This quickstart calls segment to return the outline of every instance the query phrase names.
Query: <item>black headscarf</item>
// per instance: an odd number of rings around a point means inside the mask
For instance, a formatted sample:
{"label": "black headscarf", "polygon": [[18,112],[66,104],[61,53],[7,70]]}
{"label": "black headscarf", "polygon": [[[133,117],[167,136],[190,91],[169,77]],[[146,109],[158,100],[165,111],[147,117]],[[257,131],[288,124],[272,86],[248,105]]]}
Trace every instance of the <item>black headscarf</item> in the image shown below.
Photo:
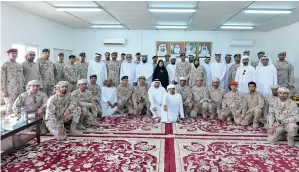
{"label": "black headscarf", "polygon": [[[153,82],[155,79],[159,79],[161,83],[164,88],[168,88],[166,87],[170,84],[169,83],[168,73],[164,65],[164,62],[161,60],[159,60],[157,66],[156,66],[154,71],[153,74]],[[163,65],[161,68],[159,65],[161,61]]]}
{"label": "black headscarf", "polygon": [[[195,67],[195,68],[199,68],[197,67],[201,64],[199,64],[199,59],[197,58],[195,58],[193,63]],[[195,61],[198,61],[198,65],[195,64]]]}

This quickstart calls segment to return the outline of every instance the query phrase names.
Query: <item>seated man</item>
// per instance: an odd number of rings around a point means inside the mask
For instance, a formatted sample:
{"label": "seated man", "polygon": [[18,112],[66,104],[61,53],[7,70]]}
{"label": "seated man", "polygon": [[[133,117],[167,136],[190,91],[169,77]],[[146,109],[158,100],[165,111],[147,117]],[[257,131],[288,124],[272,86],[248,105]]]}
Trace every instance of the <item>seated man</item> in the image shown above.
{"label": "seated man", "polygon": [[149,109],[150,103],[149,105],[148,90],[149,86],[145,83],[145,78],[144,76],[140,76],[139,78],[139,82],[138,86],[134,87],[133,96],[132,95],[134,110],[134,114],[143,114],[146,112],[147,115],[150,115],[150,111]]}
{"label": "seated man", "polygon": [[169,93],[165,93],[163,97],[162,106],[161,108],[163,108],[161,115],[161,122],[170,123],[177,122],[180,118],[184,118],[184,114],[183,103],[182,98],[180,94],[175,92],[175,85],[171,84],[167,86],[168,92]]}
{"label": "seated man", "polygon": [[[33,118],[38,116],[44,118],[45,111],[48,98],[48,96],[43,92],[39,91],[40,85],[41,85],[40,81],[36,80],[32,80],[28,82],[26,87],[27,91],[18,96],[16,100],[13,105],[13,113],[19,117],[23,116],[27,120],[29,116],[33,116]],[[43,119],[41,126],[41,133],[44,134],[48,131],[47,130],[44,120]]]}
{"label": "seated man", "polygon": [[269,108],[273,103],[279,99],[277,90],[278,92],[279,86],[277,85],[275,85],[271,87],[272,94],[266,96],[265,99],[263,111],[262,116],[260,121],[264,124],[267,129],[268,122],[268,118]]}
{"label": "seated man", "polygon": [[240,124],[244,126],[251,125],[249,124],[253,123],[253,128],[256,129],[257,129],[259,124],[259,120],[261,116],[263,107],[264,107],[264,99],[262,95],[256,91],[256,83],[254,82],[250,82],[248,83],[249,93],[245,94],[244,99],[243,97],[242,114],[236,121],[235,120],[236,124]]}
{"label": "seated man", "polygon": [[190,87],[186,85],[187,81],[187,78],[185,77],[180,77],[179,80],[179,85],[176,86],[176,92],[180,94],[182,96],[184,109],[184,114],[187,118],[189,115],[190,111],[192,107],[192,101],[191,103],[192,96],[192,92],[190,91],[192,91]]}
{"label": "seated man", "polygon": [[202,109],[203,103],[207,102],[209,99],[209,94],[208,90],[203,84],[204,79],[202,78],[197,78],[195,81],[195,86],[193,86],[192,91],[192,99],[194,104],[193,105],[190,113],[190,117],[194,117],[193,118],[197,117],[198,114],[202,114],[203,116],[203,112]]}
{"label": "seated man", "polygon": [[97,109],[95,104],[94,101],[92,93],[88,90],[87,89],[87,79],[81,79],[77,81],[77,83],[78,89],[75,89],[71,94],[71,99],[74,106],[82,108],[81,109],[81,116],[80,120],[79,125],[82,129],[85,129],[89,127],[89,125],[97,125],[99,124],[97,118]]}
{"label": "seated man", "polygon": [[283,87],[278,89],[279,99],[272,103],[274,104],[270,106],[269,113],[269,128],[267,132],[268,134],[268,140],[270,143],[274,143],[279,140],[282,134],[282,133],[287,132],[287,137],[288,145],[290,146],[294,146],[294,137],[297,133],[298,129],[298,125],[295,123],[299,122],[299,109],[296,104],[295,102],[290,99],[289,98],[289,90]]}
{"label": "seated man", "polygon": [[108,79],[105,79],[103,84],[101,97],[101,101],[102,117],[108,116],[112,116],[117,110],[117,92],[115,87],[113,86],[112,85],[112,79],[110,78],[106,78]]}
{"label": "seated man", "polygon": [[101,97],[101,88],[97,83],[96,85],[97,79],[97,75],[90,75],[90,84],[88,84],[88,88],[91,92],[93,96],[94,103],[96,104],[97,110],[97,116],[100,117],[102,112],[100,103]]}
{"label": "seated man", "polygon": [[148,93],[150,104],[150,110],[153,115],[153,118],[161,117],[161,109],[163,97],[166,92],[165,88],[163,87],[162,87],[161,83],[158,79],[154,79],[156,80],[152,82],[151,86],[148,91]]}
{"label": "seated man", "polygon": [[207,103],[203,103],[203,117],[206,118],[208,114],[212,120],[213,119],[219,115],[220,115],[220,113],[222,101],[224,97],[225,93],[224,89],[218,87],[220,82],[219,78],[214,78],[212,81],[212,85],[213,87],[209,89],[209,99]]}
{"label": "seated man", "polygon": [[47,106],[46,110],[45,121],[46,125],[49,130],[54,136],[57,140],[62,140],[66,139],[67,135],[66,134],[66,130],[64,124],[70,121],[72,121],[71,128],[70,127],[71,133],[77,134],[81,134],[81,132],[78,132],[77,128],[79,129],[83,129],[78,125],[80,120],[81,113],[81,109],[82,108],[73,106],[71,102],[71,97],[69,93],[68,95],[68,82],[66,81],[60,81],[56,86],[56,94],[50,97],[48,101],[47,102]]}
{"label": "seated man", "polygon": [[121,114],[127,115],[128,114],[132,114],[134,113],[133,106],[132,98],[133,90],[133,86],[128,84],[128,76],[123,76],[121,79],[121,83],[118,87],[117,85],[117,98],[118,102],[117,103],[118,109],[119,109]]}
{"label": "seated man", "polygon": [[231,91],[225,94],[222,104],[222,108],[221,113],[219,119],[224,120],[231,121],[232,119],[235,121],[241,116],[242,106],[242,101],[243,99],[242,94],[237,91],[238,84],[236,81],[232,81],[231,83],[230,81],[230,87]]}

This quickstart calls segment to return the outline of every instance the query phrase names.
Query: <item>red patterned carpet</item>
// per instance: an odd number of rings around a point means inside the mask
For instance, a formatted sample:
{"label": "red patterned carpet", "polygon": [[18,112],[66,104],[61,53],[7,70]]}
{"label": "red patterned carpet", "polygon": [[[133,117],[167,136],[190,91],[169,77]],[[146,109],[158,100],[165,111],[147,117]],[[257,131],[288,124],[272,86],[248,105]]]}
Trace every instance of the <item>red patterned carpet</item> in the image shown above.
{"label": "red patterned carpet", "polygon": [[275,145],[271,145],[266,142],[266,132],[262,129],[254,130],[250,127],[244,127],[227,124],[225,121],[197,119],[187,119],[175,124],[161,124],[159,119],[153,119],[147,116],[142,116],[130,115],[132,116],[107,117],[98,119],[102,125],[98,127],[94,126],[90,128],[80,136],[72,136],[66,141],[60,142],[55,140],[50,136],[42,136],[42,144],[36,145],[35,141],[30,142],[27,147],[23,147],[8,154],[1,159],[1,171],[12,171],[29,172],[33,171],[56,172],[74,171],[107,172],[185,172],[240,171],[299,171],[299,143],[297,142],[294,148],[289,147],[285,141]]}

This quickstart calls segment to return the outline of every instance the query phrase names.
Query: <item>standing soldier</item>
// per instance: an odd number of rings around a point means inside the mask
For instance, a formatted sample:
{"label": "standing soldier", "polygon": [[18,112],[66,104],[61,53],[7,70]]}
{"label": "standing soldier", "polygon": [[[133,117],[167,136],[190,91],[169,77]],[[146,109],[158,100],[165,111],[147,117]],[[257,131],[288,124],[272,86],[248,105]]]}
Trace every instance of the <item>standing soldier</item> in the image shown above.
{"label": "standing soldier", "polygon": [[205,69],[204,66],[200,65],[199,59],[197,58],[195,59],[193,64],[191,63],[190,62],[191,66],[189,82],[189,86],[192,87],[197,83],[194,82],[196,82],[195,80],[199,77],[204,79],[204,83],[202,84],[206,85],[206,82],[207,74]]}
{"label": "standing soldier", "polygon": [[117,59],[117,52],[114,52],[110,55],[112,56],[112,60],[108,63],[106,64],[107,70],[108,78],[111,78],[113,82],[114,86],[118,86],[120,83],[120,65],[121,65],[119,61],[115,60]]}
{"label": "standing soldier", "polygon": [[277,77],[278,84],[279,86],[288,88],[291,91],[291,93],[294,88],[294,70],[293,65],[289,62],[285,60],[286,54],[286,52],[284,51],[278,54],[279,59],[276,63],[275,66],[277,70],[278,79]]}
{"label": "standing soldier", "polygon": [[171,55],[167,54],[165,56],[165,61],[163,61],[164,63],[164,65],[166,68],[169,63],[170,65],[170,56]]}
{"label": "standing soldier", "polygon": [[80,79],[87,79],[88,64],[86,61],[85,63],[86,53],[83,52],[79,54],[80,58],[80,61],[76,62],[75,65],[77,69],[78,75],[77,73],[77,77],[78,81]]}
{"label": "standing soldier", "polygon": [[176,64],[176,68],[175,72],[176,76],[176,80],[178,81],[180,77],[186,77],[186,79],[187,83],[188,83],[190,75],[191,67],[190,63],[185,61],[186,55],[185,57],[185,53],[183,53],[179,56],[181,57],[181,62],[179,62]]}
{"label": "standing soldier", "polygon": [[61,81],[64,81],[65,79],[63,71],[63,69],[65,65],[64,60],[63,62],[64,58],[64,53],[60,52],[58,55],[58,60],[55,64],[54,62],[54,74],[56,82],[54,83],[57,83]]}
{"label": "standing soldier", "polygon": [[[34,51],[28,51],[25,57],[26,61],[25,60],[22,64],[23,68],[23,72],[25,79],[25,86],[29,81],[33,80],[37,80],[41,82],[41,77],[39,68],[38,64],[34,63],[34,60],[36,55]],[[40,82],[40,88],[42,88],[42,84]]]}
{"label": "standing soldier", "polygon": [[77,80],[78,76],[77,78],[77,72],[78,74],[76,66],[74,64],[75,60],[75,56],[74,55],[70,55],[69,58],[69,63],[64,66],[63,72],[64,74],[65,80],[69,82],[69,92],[71,92],[76,89],[77,85],[76,87]]}
{"label": "standing soldier", "polygon": [[204,79],[199,77],[195,81],[195,86],[192,87],[192,98],[193,102],[194,102],[190,113],[190,117],[194,118],[197,117],[198,114],[202,114],[203,116],[203,112],[202,109],[203,103],[207,102],[209,99],[209,94],[208,90],[204,85]]}
{"label": "standing soldier", "polygon": [[23,73],[23,66],[15,61],[18,55],[18,50],[16,49],[8,49],[7,52],[9,60],[4,63],[1,67],[1,89],[4,100],[6,104],[6,115],[9,115],[13,113],[12,111],[12,107],[14,102],[19,95],[23,92],[25,84],[25,79]]}
{"label": "standing soldier", "polygon": [[235,64],[234,64],[229,68],[228,79],[228,83],[232,83],[230,82],[235,81],[235,78],[238,67],[240,67],[241,61],[241,55],[239,54],[235,54],[234,57]]}
{"label": "standing soldier", "polygon": [[105,54],[105,59],[104,63],[105,63],[107,69],[109,62],[110,64],[110,54],[111,53],[107,52]]}
{"label": "standing soldier", "polygon": [[192,91],[190,87],[186,85],[187,81],[187,78],[183,77],[180,77],[179,80],[179,85],[177,85],[175,89],[177,93],[179,93],[181,95],[183,103],[184,113],[185,117],[188,117],[192,107],[192,94],[191,90]]}
{"label": "standing soldier", "polygon": [[150,106],[148,94],[149,84],[148,86],[145,82],[145,78],[144,76],[140,76],[139,78],[139,82],[138,86],[134,87],[133,95],[132,98],[133,100],[134,114],[144,114],[143,112],[144,108],[146,113],[148,115],[150,115],[150,111],[149,106]]}
{"label": "standing soldier", "polygon": [[53,90],[53,86],[55,85],[54,70],[54,66],[52,62],[49,58],[50,54],[50,50],[48,49],[43,49],[42,52],[42,57],[38,59],[37,58],[37,63],[39,67],[42,80],[43,84],[43,88],[42,91],[44,92],[49,96],[52,94]]}
{"label": "standing soldier", "polygon": [[96,104],[97,110],[97,116],[100,117],[102,112],[101,103],[100,104],[101,96],[101,88],[97,83],[96,85],[97,79],[97,75],[91,75],[89,76],[90,78],[90,83],[88,84],[88,88],[91,92],[93,96],[94,103]]}
{"label": "standing soldier", "polygon": [[122,83],[121,84],[117,86],[117,98],[118,102],[117,104],[121,114],[126,114],[125,112],[125,108],[128,112],[128,114],[132,114],[134,113],[133,110],[132,98],[133,90],[133,86],[128,84],[128,76],[123,76],[121,79]]}

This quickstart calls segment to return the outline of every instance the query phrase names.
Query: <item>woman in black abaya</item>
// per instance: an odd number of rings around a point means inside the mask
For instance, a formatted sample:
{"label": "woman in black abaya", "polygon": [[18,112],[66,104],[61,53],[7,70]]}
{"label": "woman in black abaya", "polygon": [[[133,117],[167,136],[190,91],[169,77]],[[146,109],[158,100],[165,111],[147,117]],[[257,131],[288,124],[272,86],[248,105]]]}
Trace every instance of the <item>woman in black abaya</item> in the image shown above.
{"label": "woman in black abaya", "polygon": [[160,60],[159,59],[158,64],[154,70],[153,77],[153,82],[155,79],[159,79],[162,85],[166,90],[167,88],[167,87],[169,84],[169,78],[168,73],[166,69],[162,60]]}

